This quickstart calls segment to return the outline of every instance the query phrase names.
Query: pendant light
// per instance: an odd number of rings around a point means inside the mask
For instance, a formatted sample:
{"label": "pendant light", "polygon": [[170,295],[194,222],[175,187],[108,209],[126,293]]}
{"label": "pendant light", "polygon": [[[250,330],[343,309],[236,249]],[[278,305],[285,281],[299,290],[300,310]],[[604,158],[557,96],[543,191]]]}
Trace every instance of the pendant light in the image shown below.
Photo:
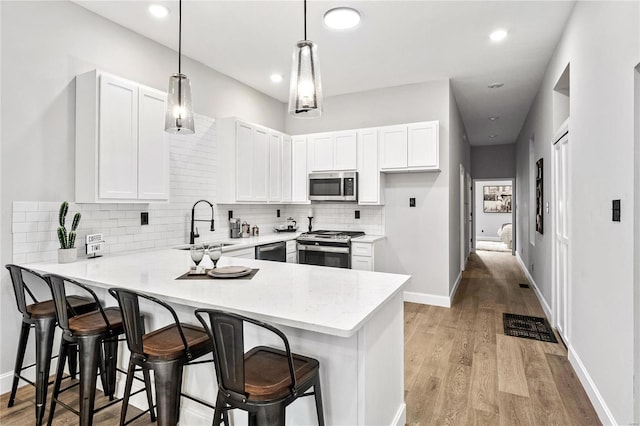
{"label": "pendant light", "polygon": [[298,41],[294,47],[291,76],[289,103],[288,109],[290,114],[294,117],[301,118],[312,118],[319,117],[322,112],[322,93],[320,73],[317,52],[317,46],[314,42],[307,40],[307,1],[304,0],[304,40]]}
{"label": "pendant light", "polygon": [[165,123],[165,132],[181,134],[191,134],[195,133],[190,79],[187,76],[181,73],[181,42],[182,0],[179,0],[179,35],[178,58],[178,72],[171,75],[169,79],[168,97],[166,106]]}

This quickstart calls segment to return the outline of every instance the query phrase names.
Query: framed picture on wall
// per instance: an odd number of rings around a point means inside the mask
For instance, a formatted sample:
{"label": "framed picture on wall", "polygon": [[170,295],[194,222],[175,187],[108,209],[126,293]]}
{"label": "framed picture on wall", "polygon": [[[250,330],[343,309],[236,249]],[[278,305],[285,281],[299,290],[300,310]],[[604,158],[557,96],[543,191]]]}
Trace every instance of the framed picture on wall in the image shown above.
{"label": "framed picture on wall", "polygon": [[541,234],[543,234],[543,160],[541,157],[536,163],[536,193],[535,191],[536,199],[536,231]]}
{"label": "framed picture on wall", "polygon": [[486,213],[512,213],[512,185],[501,186],[497,186],[483,186],[483,211]]}

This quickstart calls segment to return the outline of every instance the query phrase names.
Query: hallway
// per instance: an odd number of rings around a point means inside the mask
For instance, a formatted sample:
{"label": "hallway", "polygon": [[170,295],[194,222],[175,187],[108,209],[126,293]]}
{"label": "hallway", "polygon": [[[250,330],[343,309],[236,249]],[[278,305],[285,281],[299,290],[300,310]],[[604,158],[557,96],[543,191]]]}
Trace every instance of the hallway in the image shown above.
{"label": "hallway", "polygon": [[502,312],[544,317],[544,313],[532,289],[520,288],[518,283],[528,283],[515,258],[509,253],[483,251],[471,255],[453,305],[450,309],[410,303],[405,303],[405,393],[408,425],[583,425],[601,424],[567,358],[567,354],[563,345],[505,336],[503,332]]}

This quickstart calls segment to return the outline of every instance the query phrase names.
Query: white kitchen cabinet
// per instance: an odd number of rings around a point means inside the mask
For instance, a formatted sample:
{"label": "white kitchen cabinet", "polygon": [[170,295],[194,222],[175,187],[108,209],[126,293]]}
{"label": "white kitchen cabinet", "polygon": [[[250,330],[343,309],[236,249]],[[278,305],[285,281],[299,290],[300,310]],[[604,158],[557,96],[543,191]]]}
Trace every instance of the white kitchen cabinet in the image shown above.
{"label": "white kitchen cabinet", "polygon": [[439,121],[434,121],[382,127],[379,130],[380,156],[380,170],[390,172],[417,171],[439,171]]}
{"label": "white kitchen cabinet", "polygon": [[76,76],[76,203],[102,203],[165,201],[169,199],[169,157],[167,137],[164,133],[164,114],[166,94],[128,80],[95,70]]}
{"label": "white kitchen cabinet", "polygon": [[291,141],[292,154],[291,165],[291,203],[309,203],[308,196],[308,175],[307,171],[308,153],[307,138],[304,136],[294,136]]}
{"label": "white kitchen cabinet", "polygon": [[283,203],[290,203],[292,200],[292,140],[290,135],[282,135],[282,158],[281,171],[282,169],[281,179],[282,195],[281,199]]}
{"label": "white kitchen cabinet", "polygon": [[308,136],[308,142],[313,154],[310,168],[312,172],[333,171],[341,171],[356,170],[357,166],[357,131],[353,130],[315,134]]}
{"label": "white kitchen cabinet", "polygon": [[379,165],[378,130],[374,128],[372,129],[363,129],[358,131],[358,147],[357,151],[358,155],[358,190],[359,194],[358,199],[358,204],[365,205],[379,205],[384,204],[384,175],[381,175]]}
{"label": "white kitchen cabinet", "polygon": [[282,147],[282,134],[271,131],[269,135],[269,202],[282,202],[282,187],[283,173],[282,156],[283,152]]}
{"label": "white kitchen cabinet", "polygon": [[297,245],[296,240],[290,240],[286,242],[286,259],[287,263],[297,263]]}
{"label": "white kitchen cabinet", "polygon": [[[218,152],[217,170],[218,176],[218,204],[241,202],[264,203],[269,201],[271,195],[281,198],[281,189],[271,187],[270,165],[273,146],[273,152],[280,152],[281,142],[272,139],[272,133],[269,129],[233,118],[222,118],[217,121],[216,126],[217,130]],[[280,165],[281,159],[273,159]]]}
{"label": "white kitchen cabinet", "polygon": [[384,263],[385,237],[381,236],[372,236],[369,235],[352,240],[351,248],[351,268],[357,270],[384,272],[385,268]]}

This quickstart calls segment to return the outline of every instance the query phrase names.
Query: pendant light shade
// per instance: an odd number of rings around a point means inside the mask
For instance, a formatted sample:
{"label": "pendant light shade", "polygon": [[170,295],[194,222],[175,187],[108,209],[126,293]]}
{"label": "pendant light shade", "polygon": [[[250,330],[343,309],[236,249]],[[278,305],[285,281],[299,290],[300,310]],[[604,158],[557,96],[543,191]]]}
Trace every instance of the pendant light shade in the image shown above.
{"label": "pendant light shade", "polygon": [[190,80],[186,75],[179,73],[175,73],[170,76],[165,118],[165,131],[169,133],[192,134],[195,132]]}
{"label": "pendant light shade", "polygon": [[195,132],[190,80],[187,76],[181,73],[181,38],[182,16],[182,0],[179,1],[179,35],[178,58],[178,73],[172,74],[169,78],[169,83],[165,116],[165,132],[171,133],[192,134]]}
{"label": "pendant light shade", "polygon": [[294,47],[292,64],[290,90],[288,110],[293,117],[302,118],[313,118],[321,116],[322,112],[322,92],[320,72],[317,51],[317,46],[314,42],[307,40],[306,19],[306,0],[304,0],[304,40],[298,41]]}

